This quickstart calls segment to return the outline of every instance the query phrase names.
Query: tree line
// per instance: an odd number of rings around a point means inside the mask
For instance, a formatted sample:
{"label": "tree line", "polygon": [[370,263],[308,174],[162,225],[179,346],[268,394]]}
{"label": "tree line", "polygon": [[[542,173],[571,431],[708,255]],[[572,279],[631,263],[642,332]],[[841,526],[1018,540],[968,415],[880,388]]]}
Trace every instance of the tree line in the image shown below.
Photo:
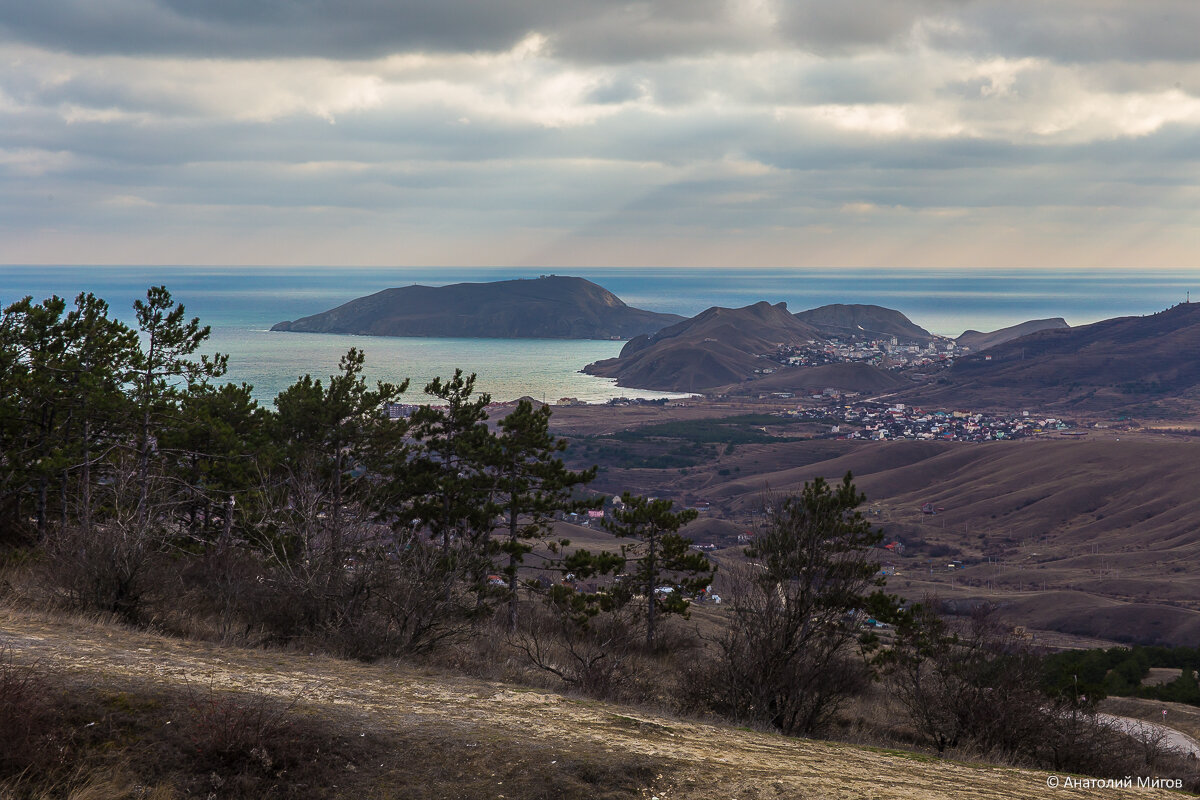
{"label": "tree line", "polygon": [[[347,650],[363,655],[426,647],[498,605],[505,605],[510,628],[516,628],[523,564],[558,514],[596,507],[599,499],[583,491],[597,470],[569,471],[560,457],[566,443],[549,433],[550,409],[524,399],[494,425],[489,425],[489,394],[477,391],[473,374],[434,379],[423,390],[431,399],[403,417],[388,413],[409,389],[408,382],[367,384],[362,351],[351,349],[327,381],[306,374],[277,395],[270,411],[255,402],[250,385],[222,383],[228,356],[200,352],[211,333],[160,285],[134,303],[135,326],[116,320],[104,299],[82,292],[70,305],[60,297],[11,303],[0,318],[0,521],[8,544],[34,543],[47,555],[62,593],[73,602],[138,621],[155,586],[150,574],[164,558],[217,570],[254,571],[263,583],[283,589],[279,602],[259,605],[282,616],[272,625],[282,638],[319,631],[359,643]],[[627,496],[611,514],[613,531],[628,541],[619,551],[593,554],[576,548],[539,564],[560,574],[617,577],[604,600],[569,598],[586,607],[625,605],[640,597],[648,645],[656,641],[658,615],[685,612],[690,598],[712,579],[713,567],[676,531],[692,517],[665,501]],[[231,618],[248,588],[225,574],[214,585],[231,587],[220,600]],[[549,542],[552,555],[570,543]],[[370,621],[370,632],[346,633]]]}

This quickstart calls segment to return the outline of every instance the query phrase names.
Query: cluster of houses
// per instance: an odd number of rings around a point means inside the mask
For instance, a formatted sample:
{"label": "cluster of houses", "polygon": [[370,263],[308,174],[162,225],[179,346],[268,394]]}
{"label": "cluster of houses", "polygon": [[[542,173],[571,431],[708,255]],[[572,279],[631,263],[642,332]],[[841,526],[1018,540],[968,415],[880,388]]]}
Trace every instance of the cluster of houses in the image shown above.
{"label": "cluster of houses", "polygon": [[779,347],[774,353],[764,354],[763,357],[785,366],[818,366],[826,364],[849,362],[866,363],[882,368],[889,369],[933,365],[949,365],[961,349],[950,339],[935,339],[926,345],[905,343],[901,344],[895,336],[886,339],[864,340],[833,338],[827,341],[812,340],[802,345],[787,345]]}
{"label": "cluster of houses", "polygon": [[830,429],[830,436],[840,439],[860,439],[879,440],[912,439],[980,442],[1026,438],[1052,432],[1066,432],[1074,428],[1074,423],[1056,418],[1030,416],[1028,411],[1006,415],[997,415],[967,411],[940,411],[928,412],[901,404],[890,406],[863,403],[856,405],[830,405],[796,409],[781,413],[786,416],[834,422]]}
{"label": "cluster of houses", "polygon": [[615,512],[624,510],[625,505],[620,496],[613,496],[605,498],[600,508],[569,512],[561,511],[556,514],[556,519],[585,527],[602,525],[606,519],[612,519]]}

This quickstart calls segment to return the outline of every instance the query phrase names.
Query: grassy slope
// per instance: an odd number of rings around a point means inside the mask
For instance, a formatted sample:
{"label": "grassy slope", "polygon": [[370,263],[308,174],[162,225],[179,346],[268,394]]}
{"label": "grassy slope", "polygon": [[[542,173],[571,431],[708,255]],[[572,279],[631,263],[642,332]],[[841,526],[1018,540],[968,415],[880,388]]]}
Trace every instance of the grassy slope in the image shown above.
{"label": "grassy slope", "polygon": [[[295,704],[298,712],[334,725],[347,736],[359,735],[372,744],[368,754],[336,772],[339,787],[330,796],[379,797],[655,797],[672,800],[720,797],[933,798],[966,796],[1009,799],[1045,797],[1045,773],[967,765],[919,756],[795,739],[684,720],[480,680],[434,675],[397,665],[362,665],[321,657],[232,648],[173,639],[101,624],[0,608],[0,641],[19,662],[34,662],[93,689],[145,691],[200,685],[219,691],[263,693]],[[1058,789],[1055,797],[1118,797],[1120,791]],[[1168,797],[1168,792],[1145,791],[1140,797]]]}

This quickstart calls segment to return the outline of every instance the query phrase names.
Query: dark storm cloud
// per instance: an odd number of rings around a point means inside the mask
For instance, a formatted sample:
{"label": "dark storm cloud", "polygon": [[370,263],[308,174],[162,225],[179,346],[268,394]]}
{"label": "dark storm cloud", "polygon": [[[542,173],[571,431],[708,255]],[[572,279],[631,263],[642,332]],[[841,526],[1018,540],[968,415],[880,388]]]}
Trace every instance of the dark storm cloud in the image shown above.
{"label": "dark storm cloud", "polygon": [[[28,259],[121,259],[157,236],[168,260],[274,261],[313,258],[307,248],[325,241],[365,262],[394,259],[394,238],[425,244],[406,259],[520,261],[540,247],[585,259],[553,244],[580,235],[620,262],[712,260],[762,240],[782,255],[848,264],[970,217],[984,238],[1020,253],[1026,223],[1049,241],[1100,240],[1158,219],[1177,226],[1161,252],[1193,252],[1194,232],[1177,224],[1194,216],[1200,161],[1200,60],[1189,38],[1200,28],[1200,2],[1157,0],[654,0],[423,0],[0,0],[0,223],[7,251]],[[797,251],[790,241],[821,227],[825,250]],[[264,230],[255,247],[222,249],[231,231],[247,236]],[[637,255],[625,246],[627,230],[653,246]],[[948,245],[936,263],[957,257]]]}
{"label": "dark storm cloud", "polygon": [[32,3],[25,0],[4,0],[0,5],[0,24],[10,37],[54,49],[85,54],[164,55],[259,58],[302,56],[342,58],[367,58],[410,49],[455,50],[505,49],[526,34],[535,16],[530,2],[507,0],[479,3],[468,0],[446,0],[434,3],[345,0],[336,3],[313,0],[191,0],[43,0]]}
{"label": "dark storm cloud", "polygon": [[1065,61],[1195,59],[1195,32],[1200,29],[1200,3],[1190,0],[863,0],[851,3],[814,0],[394,0],[37,0],[0,0],[0,34],[12,40],[72,53],[235,58],[314,57],[364,60],[402,52],[471,52],[508,50],[533,32],[544,35],[556,56],[567,61],[609,63],[792,47],[824,55],[858,52],[902,41],[915,30],[937,44],[973,52],[1036,56]]}

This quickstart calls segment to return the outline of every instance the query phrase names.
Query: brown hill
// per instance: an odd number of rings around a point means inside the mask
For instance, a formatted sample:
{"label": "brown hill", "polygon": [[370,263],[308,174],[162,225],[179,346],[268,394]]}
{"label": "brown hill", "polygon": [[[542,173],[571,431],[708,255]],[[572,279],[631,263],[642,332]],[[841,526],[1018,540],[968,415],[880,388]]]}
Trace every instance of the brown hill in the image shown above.
{"label": "brown hill", "polygon": [[626,344],[617,358],[604,360],[588,365],[584,371],[590,374],[616,378],[620,386],[679,391],[697,391],[754,378],[756,369],[779,367],[777,363],[761,357],[784,345],[800,345],[822,339],[817,331],[788,312],[785,303],[772,305],[764,301],[738,309],[712,307],[694,317],[649,335],[637,337]]}
{"label": "brown hill", "polygon": [[492,338],[623,339],[651,332],[684,319],[680,316],[631,308],[606,289],[582,278],[550,275],[536,279],[456,284],[441,287],[413,286],[388,289],[315,315],[276,324],[271,330],[385,336],[424,336]]}
{"label": "brown hill", "polygon": [[800,312],[795,315],[800,320],[814,327],[826,338],[849,338],[873,340],[895,336],[902,343],[928,343],[936,337],[913,323],[902,312],[875,305],[853,304],[832,304]]}
{"label": "brown hill", "polygon": [[943,405],[1014,406],[1037,404],[1047,407],[1087,409],[1112,409],[1146,401],[1194,393],[1200,386],[1200,304],[1182,304],[1153,315],[1111,319],[1081,327],[1045,330],[991,347],[984,353],[961,357],[937,383],[908,393],[912,401]]}
{"label": "brown hill", "polygon": [[[927,591],[969,602],[986,599],[1003,603],[1021,624],[1080,635],[1149,643],[1189,644],[1200,634],[1200,575],[1192,568],[1200,556],[1200,535],[1193,522],[1200,513],[1200,440],[1123,435],[1092,440],[1054,440],[985,444],[908,441],[863,444],[823,441],[742,447],[720,467],[737,479],[713,475],[667,476],[680,492],[701,492],[730,519],[748,518],[761,504],[764,485],[781,492],[793,491],[818,474],[835,480],[850,470],[878,514],[871,517],[888,535],[910,544],[906,554],[896,560],[901,577],[888,583],[892,589],[918,600]],[[920,512],[925,502],[943,510],[934,516]],[[946,563],[961,558],[965,567],[948,572]],[[667,493],[668,487],[645,486],[645,490]]]}
{"label": "brown hill", "polygon": [[973,330],[968,330],[954,340],[959,347],[966,347],[976,352],[1043,330],[1058,329],[1065,329],[1070,327],[1062,317],[1028,321],[1012,326],[985,333]]}

